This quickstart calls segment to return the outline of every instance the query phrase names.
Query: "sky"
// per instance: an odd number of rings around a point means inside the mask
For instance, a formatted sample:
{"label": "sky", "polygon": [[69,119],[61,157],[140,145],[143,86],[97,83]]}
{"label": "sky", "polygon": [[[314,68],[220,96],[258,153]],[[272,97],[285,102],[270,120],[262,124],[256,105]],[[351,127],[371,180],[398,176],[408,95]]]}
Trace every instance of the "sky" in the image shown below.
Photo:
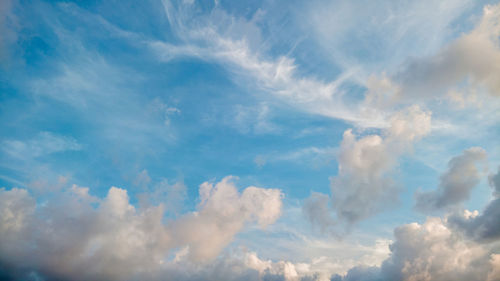
{"label": "sky", "polygon": [[299,1],[291,0],[235,1],[215,0],[72,1],[4,0],[0,2],[0,280],[100,280],[405,281],[500,281],[500,2],[472,0],[412,1],[324,0]]}

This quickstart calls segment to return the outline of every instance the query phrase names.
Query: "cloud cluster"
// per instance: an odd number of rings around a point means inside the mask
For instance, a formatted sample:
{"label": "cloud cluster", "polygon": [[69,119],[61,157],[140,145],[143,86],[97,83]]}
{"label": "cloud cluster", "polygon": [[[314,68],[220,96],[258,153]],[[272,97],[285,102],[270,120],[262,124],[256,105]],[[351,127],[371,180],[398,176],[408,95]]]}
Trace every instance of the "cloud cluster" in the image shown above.
{"label": "cloud cluster", "polygon": [[437,218],[429,218],[424,224],[413,223],[397,227],[394,232],[395,240],[391,247],[391,256],[379,267],[357,267],[352,269],[344,276],[337,276],[332,279],[338,281],[344,280],[397,281],[409,281],[424,280],[428,281],[463,280],[497,280],[499,267],[498,261],[499,255],[495,253],[495,248],[480,244],[463,238],[461,234],[450,228],[445,219]]}
{"label": "cloud cluster", "polygon": [[[495,179],[500,176],[500,172],[490,176],[490,182],[493,189],[494,197],[481,214],[466,210],[461,214],[453,213],[442,218],[429,217],[424,224],[414,223],[408,224],[398,227],[394,230],[394,242],[390,245],[391,255],[378,267],[356,267],[350,270],[343,276],[338,275],[331,279],[336,281],[357,280],[411,281],[418,280],[434,281],[455,280],[483,280],[487,281],[500,280],[500,255],[498,251],[500,239],[500,228],[498,223],[500,216],[500,200],[496,191],[497,187]],[[484,156],[484,151],[476,148],[467,151],[452,162],[460,162],[467,158],[467,153],[474,152],[479,152],[480,158]],[[475,181],[478,176],[474,173],[464,172],[462,179],[469,177],[471,181]]]}
{"label": "cloud cluster", "polygon": [[[382,210],[388,203],[397,199],[397,186],[389,176],[397,164],[397,159],[403,154],[409,151],[413,143],[430,132],[431,124],[431,114],[421,109],[417,106],[413,106],[395,114],[390,120],[390,126],[384,130],[381,135],[368,135],[358,139],[351,130],[345,130],[338,157],[339,169],[338,175],[331,179],[331,189],[332,207],[338,221],[345,223],[349,225],[372,215]],[[326,208],[324,197],[312,196],[306,203],[304,210],[307,216],[311,218],[313,222],[332,224],[333,219],[323,213]]]}
{"label": "cloud cluster", "polygon": [[174,262],[197,263],[210,261],[217,257],[221,251],[246,224],[256,222],[262,228],[272,223],[280,216],[282,195],[279,190],[248,187],[240,194],[228,176],[216,184],[205,183],[200,186],[201,203],[198,211],[187,214],[173,221],[164,224],[163,205],[137,209],[131,204],[126,190],[115,187],[110,188],[106,197],[101,199],[91,196],[88,189],[75,186],[43,202],[37,202],[25,189],[0,190],[0,267],[7,271],[11,279],[25,279],[30,272],[52,279],[75,280],[120,280],[153,279]]}
{"label": "cloud cluster", "polygon": [[416,208],[423,211],[437,210],[456,205],[468,199],[471,191],[479,182],[482,176],[481,171],[476,167],[481,164],[485,164],[486,158],[486,153],[484,149],[477,147],[473,147],[465,150],[462,154],[451,159],[448,164],[448,169],[440,178],[440,184],[436,191],[418,192],[415,194],[416,200]]}

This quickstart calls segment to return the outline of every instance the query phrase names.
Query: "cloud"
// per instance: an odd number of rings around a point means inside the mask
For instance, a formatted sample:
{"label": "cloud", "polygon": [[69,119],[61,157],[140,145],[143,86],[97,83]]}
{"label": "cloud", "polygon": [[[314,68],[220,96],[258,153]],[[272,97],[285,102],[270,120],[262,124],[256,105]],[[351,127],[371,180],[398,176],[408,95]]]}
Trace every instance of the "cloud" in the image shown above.
{"label": "cloud", "polygon": [[500,237],[500,227],[498,223],[500,216],[500,198],[496,198],[489,203],[480,215],[476,212],[472,213],[470,212],[466,212],[462,215],[455,214],[449,217],[449,221],[450,225],[462,231],[470,237],[476,240],[486,242],[497,241]]}
{"label": "cloud", "polygon": [[424,224],[413,223],[404,225],[396,228],[394,232],[395,240],[391,247],[391,256],[383,262],[382,266],[369,268],[358,267],[350,270],[343,276],[337,276],[331,280],[372,280],[405,281],[424,280],[428,281],[463,280],[491,280],[498,272],[498,255],[494,253],[495,248],[482,245],[466,239],[447,225],[446,219],[428,218]]}
{"label": "cloud", "polygon": [[[431,114],[422,110],[417,106],[412,106],[395,114],[390,120],[390,126],[382,131],[382,135],[368,135],[358,139],[350,129],[344,132],[343,138],[338,156],[339,170],[338,175],[331,179],[331,189],[332,207],[338,221],[350,225],[368,217],[382,210],[397,198],[397,186],[390,177],[391,172],[397,164],[397,159],[403,154],[411,150],[412,143],[418,140],[430,132]],[[323,197],[316,196],[306,203],[304,211],[313,221],[329,223],[330,219],[319,217],[319,209],[326,209]],[[310,208],[311,202],[322,203]]]}
{"label": "cloud", "polygon": [[222,250],[247,223],[256,222],[259,226],[264,227],[272,223],[280,216],[282,195],[279,190],[248,187],[240,194],[232,182],[232,177],[227,177],[217,184],[205,183],[200,186],[201,200],[198,211],[187,214],[176,220],[164,223],[163,204],[137,210],[131,203],[126,190],[115,187],[110,188],[106,197],[102,199],[89,195],[89,189],[75,186],[63,191],[43,202],[37,202],[26,190],[14,188],[10,190],[0,189],[0,267],[13,275],[12,279],[23,279],[30,271],[50,279],[77,280],[120,280],[153,279],[158,274],[165,274],[174,261],[168,256],[178,249],[185,248],[185,254],[177,259],[187,264],[202,262],[216,258]]}
{"label": "cloud", "polygon": [[495,175],[490,175],[490,184],[493,190],[493,195],[494,197],[480,214],[477,211],[471,212],[467,210],[462,214],[454,214],[450,216],[448,220],[451,226],[463,232],[468,236],[478,241],[487,242],[496,241],[500,239],[500,224],[498,223],[500,216],[500,195],[498,192],[499,185],[497,179],[500,178],[500,169]]}
{"label": "cloud", "polygon": [[448,169],[440,178],[440,183],[437,190],[425,192],[418,192],[415,194],[416,202],[416,208],[423,211],[428,211],[442,209],[448,207],[454,206],[468,199],[470,195],[470,191],[478,184],[481,178],[482,174],[478,169],[478,164],[484,164],[486,160],[486,153],[483,148],[473,147],[465,150],[462,154],[451,159],[448,164]]}
{"label": "cloud", "polygon": [[[498,279],[500,267],[497,242],[500,241],[500,228],[497,223],[500,216],[500,199],[495,192],[496,187],[495,182],[491,181],[491,185],[494,191],[494,198],[480,215],[477,211],[471,212],[466,209],[461,215],[453,213],[442,218],[429,217],[424,224],[412,223],[397,227],[394,231],[394,243],[390,244],[391,255],[378,267],[370,268],[356,267],[350,270],[343,276],[335,276],[334,280],[400,280],[404,281],[421,280],[433,281],[456,280],[485,280],[489,281]],[[466,150],[463,155],[454,158],[453,163],[463,161],[468,157],[467,153],[479,153],[480,159],[484,157],[484,152],[480,148]],[[461,171],[475,179],[476,175]],[[489,176],[494,179],[498,174]]]}
{"label": "cloud", "polygon": [[460,236],[451,229],[447,227],[444,220],[437,218],[430,218],[423,224],[413,223],[399,227],[394,231],[395,241],[391,246],[392,256],[384,262],[381,269],[384,280],[485,280],[490,269],[487,261],[491,253],[480,245],[461,239]]}
{"label": "cloud", "polygon": [[43,131],[33,138],[25,141],[17,140],[4,140],[2,143],[4,152],[13,157],[20,159],[30,159],[49,154],[67,151],[77,151],[82,149],[82,145],[78,143],[78,141],[72,137],[68,136],[63,136],[49,132]]}
{"label": "cloud", "polygon": [[427,60],[417,61],[409,65],[406,73],[402,73],[403,85],[418,89],[422,87],[428,90],[420,92],[427,94],[431,94],[433,88],[440,88],[455,84],[465,78],[470,77],[472,83],[482,84],[488,88],[490,94],[498,96],[500,93],[500,83],[497,78],[500,74],[500,43],[499,39],[500,33],[500,26],[498,23],[500,19],[500,5],[488,5],[484,7],[483,16],[475,29],[469,33],[462,36],[450,45],[434,56]]}
{"label": "cloud", "polygon": [[331,281],[381,281],[380,277],[380,269],[381,268],[377,267],[358,266],[350,269],[345,276],[342,276],[338,274],[332,276]]}
{"label": "cloud", "polygon": [[326,194],[315,192],[310,195],[310,197],[305,200],[302,207],[303,211],[306,216],[311,222],[313,226],[319,226],[322,233],[335,226],[336,222],[330,211],[330,207],[329,205],[331,200],[329,196]]}
{"label": "cloud", "polygon": [[245,259],[245,264],[250,268],[257,270],[263,279],[264,280],[310,280],[326,280],[323,278],[313,272],[310,272],[310,265],[305,263],[292,263],[288,261],[283,261],[273,262],[269,260],[263,260],[258,257],[256,253],[252,252],[246,254]]}
{"label": "cloud", "polygon": [[500,165],[499,167],[497,173],[489,176],[489,182],[491,186],[493,189],[494,196],[499,197],[500,197]]}
{"label": "cloud", "polygon": [[232,181],[233,177],[226,177],[220,182],[214,185],[206,182],[200,186],[200,211],[188,215],[173,224],[172,230],[176,238],[189,246],[189,252],[188,256],[195,261],[209,260],[215,257],[217,253],[231,241],[233,236],[241,230],[247,222],[256,221],[262,228],[274,222],[281,215],[281,199],[282,195],[280,191],[275,189],[265,189],[254,187],[247,187],[240,196]]}
{"label": "cloud", "polygon": [[344,82],[349,80],[353,75],[353,71],[345,71],[333,81],[325,81],[313,76],[307,77],[300,75],[299,66],[292,57],[282,55],[272,59],[263,51],[265,45],[261,41],[258,12],[249,20],[230,15],[216,6],[205,16],[195,13],[193,6],[173,3],[169,1],[163,1],[165,12],[172,28],[183,44],[173,44],[168,42],[152,40],[146,43],[157,56],[164,62],[169,62],[175,59],[185,57],[195,57],[203,60],[216,62],[226,67],[235,77],[237,81],[245,83],[251,87],[265,93],[270,93],[276,99],[303,111],[324,116],[346,120],[362,126],[380,126],[384,124],[383,116],[374,113],[370,116],[363,116],[355,106],[350,106],[343,101],[343,91],[339,88]]}
{"label": "cloud", "polygon": [[402,66],[402,70],[389,79],[385,74],[378,78],[372,77],[367,84],[369,90],[365,99],[368,104],[383,107],[399,101],[411,101],[424,98],[446,97],[457,103],[462,107],[478,103],[476,96],[483,88],[493,96],[500,96],[500,83],[497,78],[500,74],[500,24],[500,4],[495,5],[485,5],[482,17],[473,30],[461,36],[451,43],[440,50],[434,55],[412,59]]}

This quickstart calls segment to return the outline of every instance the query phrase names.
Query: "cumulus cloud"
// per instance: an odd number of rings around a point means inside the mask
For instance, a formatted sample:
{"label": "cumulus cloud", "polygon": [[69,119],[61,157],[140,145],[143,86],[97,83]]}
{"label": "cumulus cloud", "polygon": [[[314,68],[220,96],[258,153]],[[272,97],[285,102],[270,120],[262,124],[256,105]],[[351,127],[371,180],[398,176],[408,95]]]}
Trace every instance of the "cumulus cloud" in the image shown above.
{"label": "cumulus cloud", "polygon": [[210,183],[205,183],[200,186],[200,211],[188,215],[173,224],[172,229],[174,236],[184,244],[189,244],[189,257],[196,261],[208,260],[216,256],[217,253],[230,242],[233,236],[241,230],[248,221],[256,221],[262,228],[272,223],[279,217],[281,210],[281,191],[274,189],[265,189],[254,187],[247,187],[240,196],[230,177],[226,177],[220,182],[214,185]]}
{"label": "cumulus cloud", "polygon": [[382,264],[382,274],[385,280],[485,280],[487,274],[490,269],[488,262],[491,253],[480,245],[461,239],[459,235],[446,226],[446,222],[438,218],[430,218],[423,224],[414,223],[402,226],[397,228],[394,233],[395,237],[395,243],[391,245],[392,256]]}
{"label": "cumulus cloud", "polygon": [[320,275],[311,271],[310,264],[302,263],[294,263],[287,261],[281,261],[275,262],[268,260],[263,260],[258,257],[256,253],[251,252],[245,254],[245,265],[252,269],[254,269],[258,271],[263,280],[278,280],[295,281],[304,280],[302,281],[311,280],[318,280],[316,281],[328,280],[328,277]]}
{"label": "cumulus cloud", "polygon": [[480,181],[482,174],[478,167],[479,164],[484,164],[486,159],[486,153],[483,148],[473,147],[465,150],[462,154],[451,159],[448,164],[448,169],[440,178],[440,183],[437,190],[425,192],[418,192],[415,194],[416,200],[416,208],[423,211],[436,210],[456,205],[468,199],[471,191]]}
{"label": "cumulus cloud", "polygon": [[[397,186],[391,178],[390,174],[397,164],[397,159],[403,154],[409,151],[413,143],[430,132],[431,120],[431,114],[421,109],[417,106],[413,106],[395,114],[390,120],[390,126],[379,135],[368,135],[358,139],[351,129],[344,132],[343,138],[338,156],[339,170],[338,175],[331,179],[332,207],[338,221],[349,224],[354,223],[378,212],[388,205],[388,203],[397,199]],[[330,219],[323,217],[322,209],[326,209],[324,198],[316,196],[310,199],[313,204],[306,203],[304,210],[313,222],[330,223]]]}
{"label": "cumulus cloud", "polygon": [[[165,270],[174,262],[195,263],[212,260],[218,256],[221,251],[246,224],[256,222],[259,226],[264,227],[272,223],[280,216],[282,195],[279,190],[248,187],[240,194],[232,181],[230,176],[215,184],[205,183],[200,186],[201,202],[196,212],[189,213],[176,220],[164,223],[164,208],[162,204],[138,210],[131,204],[126,190],[115,187],[110,188],[106,197],[102,199],[90,195],[88,188],[74,186],[43,202],[37,202],[25,189],[0,190],[0,267],[13,279],[25,279],[30,272],[51,279],[76,280],[120,280],[153,279]],[[175,253],[176,249],[183,249],[183,254],[177,253],[175,261],[168,256]]]}
{"label": "cumulus cloud", "polygon": [[366,268],[361,267],[353,268],[344,276],[335,276],[334,280],[369,280],[373,281],[380,280],[409,281],[424,280],[428,281],[463,280],[495,280],[498,273],[498,256],[493,248],[466,239],[458,232],[449,227],[445,219],[437,218],[428,218],[424,224],[413,223],[397,227],[394,232],[395,240],[390,247],[392,255],[379,267]]}
{"label": "cumulus cloud", "polygon": [[[488,204],[482,213],[465,210],[461,215],[455,214],[448,215],[443,218],[429,217],[424,224],[414,223],[408,224],[398,227],[394,230],[394,243],[390,244],[391,255],[378,267],[367,268],[358,266],[350,270],[343,276],[334,276],[333,280],[398,280],[409,281],[420,280],[433,281],[456,280],[498,280],[500,269],[498,250],[498,241],[500,241],[500,228],[498,224],[500,216],[500,199],[495,191],[497,186],[495,180],[499,173],[490,176],[490,182],[493,189],[495,198]],[[453,159],[466,159],[467,150],[464,154]],[[476,152],[484,153],[485,152],[476,148]]]}

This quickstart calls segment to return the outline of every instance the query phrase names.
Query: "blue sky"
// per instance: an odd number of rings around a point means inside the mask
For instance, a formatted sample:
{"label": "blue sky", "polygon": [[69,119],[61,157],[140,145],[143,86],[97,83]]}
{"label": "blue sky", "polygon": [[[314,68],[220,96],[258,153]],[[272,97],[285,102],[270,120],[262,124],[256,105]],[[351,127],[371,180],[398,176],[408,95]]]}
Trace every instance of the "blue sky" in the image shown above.
{"label": "blue sky", "polygon": [[[471,232],[471,228],[489,229],[498,219],[498,208],[500,139],[500,5],[494,1],[207,1],[6,1],[0,3],[0,230],[0,276],[14,280],[165,280],[391,280],[448,280],[473,276],[490,281],[500,277],[499,231],[485,243],[483,233]],[[401,244],[418,241],[423,234],[439,249],[446,241],[458,241],[448,252],[410,253]],[[453,268],[452,256],[463,257],[466,261]],[[402,266],[402,260],[417,268],[410,272]],[[433,264],[435,258],[448,264]],[[416,245],[414,251],[430,245]],[[427,267],[416,263],[427,260]]]}

